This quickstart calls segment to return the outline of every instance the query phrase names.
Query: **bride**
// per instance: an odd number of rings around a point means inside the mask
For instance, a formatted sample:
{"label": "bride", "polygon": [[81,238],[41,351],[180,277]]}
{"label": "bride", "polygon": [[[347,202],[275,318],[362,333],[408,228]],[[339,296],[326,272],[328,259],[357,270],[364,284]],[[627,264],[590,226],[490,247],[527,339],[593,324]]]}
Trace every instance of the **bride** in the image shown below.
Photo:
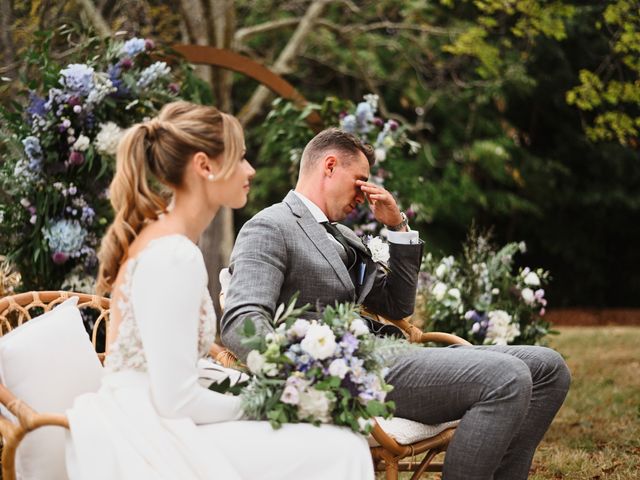
{"label": "bride", "polygon": [[244,421],[239,398],[214,392],[198,384],[197,359],[206,355],[215,335],[215,315],[207,288],[207,274],[201,253],[195,243],[221,206],[244,207],[255,171],[246,160],[242,128],[236,119],[211,107],[176,101],[164,107],[158,117],[130,128],[120,143],[117,156],[117,170],[109,191],[116,217],[103,240],[100,252],[99,293],[111,293],[111,326],[107,346],[106,372],[99,392],[79,396],[68,413],[70,429],[67,440],[67,467],[71,479],[314,479],[373,479],[373,467],[365,439],[346,429],[328,425],[290,424],[274,431],[267,422]]}

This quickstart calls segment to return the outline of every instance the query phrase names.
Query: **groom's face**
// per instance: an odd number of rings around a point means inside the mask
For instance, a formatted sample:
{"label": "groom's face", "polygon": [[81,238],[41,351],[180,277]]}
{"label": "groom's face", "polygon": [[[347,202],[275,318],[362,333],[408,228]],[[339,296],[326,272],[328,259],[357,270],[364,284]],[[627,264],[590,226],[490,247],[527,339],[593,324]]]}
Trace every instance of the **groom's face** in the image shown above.
{"label": "groom's face", "polygon": [[366,157],[361,151],[356,155],[351,154],[350,158],[343,154],[338,157],[338,161],[333,173],[327,193],[326,203],[327,209],[327,217],[332,221],[341,221],[359,204],[363,203],[365,199],[364,195],[360,187],[356,185],[356,180],[368,180],[370,169],[368,161]]}

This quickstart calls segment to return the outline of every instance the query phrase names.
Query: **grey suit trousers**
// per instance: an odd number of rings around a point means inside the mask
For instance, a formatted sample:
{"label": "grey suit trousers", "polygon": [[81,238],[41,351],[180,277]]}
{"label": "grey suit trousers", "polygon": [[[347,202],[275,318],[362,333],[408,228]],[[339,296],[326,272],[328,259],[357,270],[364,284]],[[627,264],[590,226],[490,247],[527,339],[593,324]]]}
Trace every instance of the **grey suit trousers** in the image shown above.
{"label": "grey suit trousers", "polygon": [[564,361],[558,353],[548,348],[529,346],[453,346],[446,348],[427,348],[414,350],[397,358],[387,377],[388,382],[395,387],[387,398],[396,402],[396,415],[429,424],[462,419],[447,451],[443,475],[444,480],[526,480],[535,450],[564,400],[570,386],[570,374]]}

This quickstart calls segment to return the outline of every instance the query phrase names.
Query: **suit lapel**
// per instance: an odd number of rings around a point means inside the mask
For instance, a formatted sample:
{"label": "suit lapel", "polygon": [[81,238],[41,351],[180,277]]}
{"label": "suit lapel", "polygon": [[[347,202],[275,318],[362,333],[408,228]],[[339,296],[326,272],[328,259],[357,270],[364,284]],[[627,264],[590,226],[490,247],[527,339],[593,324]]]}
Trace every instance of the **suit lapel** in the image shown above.
{"label": "suit lapel", "polygon": [[327,261],[333,269],[341,282],[347,290],[354,290],[354,285],[347,270],[343,262],[328,236],[325,230],[315,219],[304,204],[293,192],[289,192],[284,201],[289,207],[296,218],[298,224],[304,233],[310,240],[321,254]]}

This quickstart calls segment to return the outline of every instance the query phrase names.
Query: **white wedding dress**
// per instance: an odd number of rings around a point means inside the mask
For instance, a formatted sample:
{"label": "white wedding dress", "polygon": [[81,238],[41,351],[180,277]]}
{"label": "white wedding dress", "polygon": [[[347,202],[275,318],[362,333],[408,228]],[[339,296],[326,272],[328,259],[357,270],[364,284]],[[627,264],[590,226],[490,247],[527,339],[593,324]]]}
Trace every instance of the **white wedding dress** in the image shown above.
{"label": "white wedding dress", "polygon": [[207,276],[201,252],[190,240],[180,234],[153,239],[137,257],[128,261],[117,304],[122,319],[117,338],[111,345],[101,389],[97,393],[80,395],[67,413],[71,429],[67,437],[67,469],[72,480],[221,479],[225,480],[244,479],[317,479],[346,480],[374,478],[371,458],[364,438],[344,428],[326,425],[318,427],[308,424],[289,424],[276,431],[266,422],[243,421],[239,398],[220,394],[201,386],[197,368],[198,359],[206,355],[215,335],[215,315],[207,288]]}

